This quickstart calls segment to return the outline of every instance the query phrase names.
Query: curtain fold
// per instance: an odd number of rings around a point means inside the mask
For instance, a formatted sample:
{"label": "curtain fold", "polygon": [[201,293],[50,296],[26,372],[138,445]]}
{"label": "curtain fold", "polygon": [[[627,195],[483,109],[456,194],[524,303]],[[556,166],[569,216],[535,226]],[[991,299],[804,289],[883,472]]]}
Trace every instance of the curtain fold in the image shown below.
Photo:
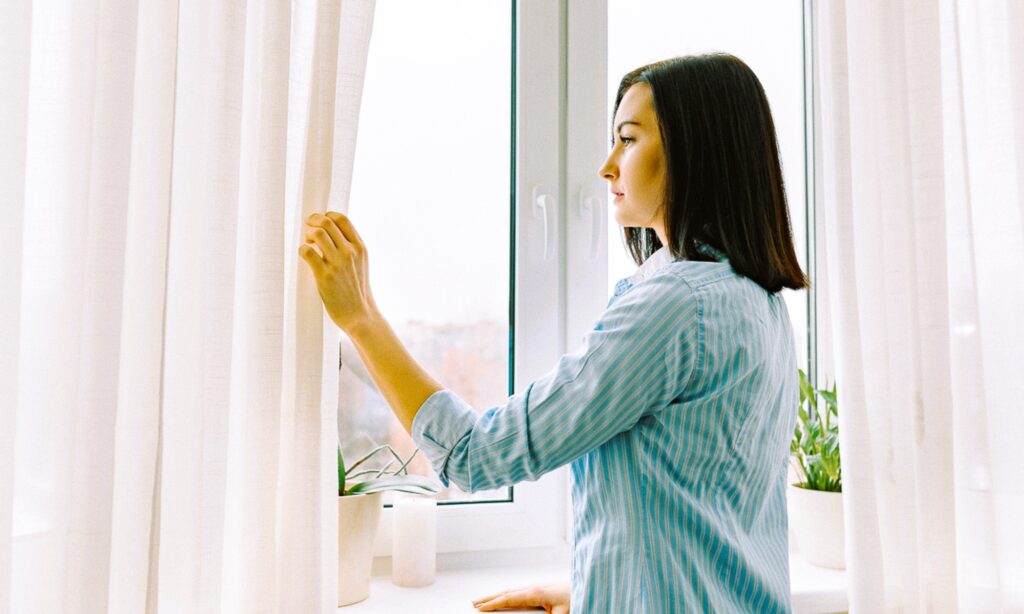
{"label": "curtain fold", "polygon": [[26,532],[23,521],[15,528],[13,503],[15,483],[14,475],[16,417],[13,404],[19,395],[18,358],[21,346],[21,296],[23,257],[22,229],[25,217],[24,209],[26,150],[32,17],[31,7],[22,2],[4,6],[4,19],[0,20],[0,83],[6,84],[5,95],[0,96],[0,213],[0,298],[0,416],[0,611],[6,610],[12,595],[12,581],[11,574],[14,539],[18,532]]}
{"label": "curtain fold", "polygon": [[304,217],[315,211],[346,209],[374,1],[236,0],[230,2],[103,0],[17,4],[0,23],[0,74],[6,89],[0,108],[0,277],[2,281],[0,363],[4,394],[0,431],[0,612],[290,612],[335,611],[337,600],[336,421],[338,333],[325,317],[314,282],[297,257]]}
{"label": "curtain fold", "polygon": [[928,0],[904,3],[826,1],[815,5],[822,194],[818,211],[824,217],[827,287],[836,376],[841,394],[840,426],[851,612],[969,612],[1014,611],[1024,608],[1024,535],[1015,519],[1024,514],[1024,470],[1012,443],[1024,433],[1022,353],[1024,330],[1014,316],[1024,310],[1024,137],[1024,98],[1021,56],[1012,54],[1024,14],[1010,2],[973,3],[954,0]]}

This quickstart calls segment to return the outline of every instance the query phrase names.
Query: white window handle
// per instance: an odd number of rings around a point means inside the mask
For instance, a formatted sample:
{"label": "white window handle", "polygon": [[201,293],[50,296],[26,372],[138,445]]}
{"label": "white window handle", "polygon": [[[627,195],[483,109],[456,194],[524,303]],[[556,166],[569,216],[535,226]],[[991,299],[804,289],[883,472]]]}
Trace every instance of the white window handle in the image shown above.
{"label": "white window handle", "polygon": [[581,218],[585,218],[589,215],[591,219],[591,237],[589,253],[590,253],[589,260],[593,260],[597,257],[599,242],[601,240],[602,218],[600,207],[602,201],[588,190],[580,190],[579,213]]}
{"label": "white window handle", "polygon": [[541,186],[535,186],[533,189],[533,213],[535,218],[539,217],[542,221],[543,227],[543,260],[547,261],[551,259],[553,250],[549,249],[550,241],[549,224],[548,220],[549,216],[553,214],[556,207],[556,200]]}

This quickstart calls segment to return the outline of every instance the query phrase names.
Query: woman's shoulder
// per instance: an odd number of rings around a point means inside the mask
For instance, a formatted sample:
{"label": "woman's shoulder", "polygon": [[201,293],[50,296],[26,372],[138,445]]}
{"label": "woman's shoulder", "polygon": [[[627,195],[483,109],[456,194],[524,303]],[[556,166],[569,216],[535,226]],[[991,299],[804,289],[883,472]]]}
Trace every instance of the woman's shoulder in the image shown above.
{"label": "woman's shoulder", "polygon": [[735,272],[727,260],[719,261],[701,261],[677,259],[658,267],[656,271],[635,283],[628,278],[619,281],[609,305],[623,300],[628,304],[643,303],[683,302],[688,301],[699,303],[706,301],[733,303],[762,298],[766,293],[757,283]]}
{"label": "woman's shoulder", "polygon": [[697,291],[711,285],[730,281],[734,282],[739,281],[743,278],[735,273],[728,261],[717,262],[711,261],[698,261],[683,259],[678,259],[665,266],[658,272],[657,276],[666,275],[682,281],[691,291]]}
{"label": "woman's shoulder", "polygon": [[754,281],[735,272],[727,261],[719,262],[675,260],[646,281],[654,286],[662,286],[660,299],[672,294],[677,299],[686,298],[712,310],[726,309],[732,311],[754,310],[759,312],[767,308],[777,300],[781,300],[779,296],[770,294]]}

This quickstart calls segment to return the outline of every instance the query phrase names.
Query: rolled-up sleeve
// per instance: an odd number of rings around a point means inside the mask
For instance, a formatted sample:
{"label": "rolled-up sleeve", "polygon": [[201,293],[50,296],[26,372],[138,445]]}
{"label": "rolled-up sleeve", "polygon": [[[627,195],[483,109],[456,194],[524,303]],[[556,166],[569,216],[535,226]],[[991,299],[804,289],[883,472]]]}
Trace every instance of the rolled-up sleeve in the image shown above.
{"label": "rolled-up sleeve", "polygon": [[640,419],[663,410],[684,393],[701,358],[700,300],[683,277],[668,271],[644,281],[613,301],[583,341],[583,347],[577,352],[563,356],[549,373],[528,385],[524,392],[509,397],[505,403],[480,414],[448,389],[435,392],[420,406],[412,425],[412,439],[431,462],[444,486],[454,483],[467,493],[496,488],[536,479],[594,449],[616,435],[632,428]]}

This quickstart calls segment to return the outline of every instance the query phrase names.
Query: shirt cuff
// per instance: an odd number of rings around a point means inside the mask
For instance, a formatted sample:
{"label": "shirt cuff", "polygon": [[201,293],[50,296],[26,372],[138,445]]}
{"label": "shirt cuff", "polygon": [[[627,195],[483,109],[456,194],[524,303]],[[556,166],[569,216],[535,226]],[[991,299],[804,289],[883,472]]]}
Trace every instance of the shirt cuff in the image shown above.
{"label": "shirt cuff", "polygon": [[479,419],[479,414],[470,406],[451,391],[446,389],[437,391],[427,398],[417,412],[412,423],[411,436],[414,442],[430,461],[444,487],[449,487],[446,465],[454,447],[467,436]]}

